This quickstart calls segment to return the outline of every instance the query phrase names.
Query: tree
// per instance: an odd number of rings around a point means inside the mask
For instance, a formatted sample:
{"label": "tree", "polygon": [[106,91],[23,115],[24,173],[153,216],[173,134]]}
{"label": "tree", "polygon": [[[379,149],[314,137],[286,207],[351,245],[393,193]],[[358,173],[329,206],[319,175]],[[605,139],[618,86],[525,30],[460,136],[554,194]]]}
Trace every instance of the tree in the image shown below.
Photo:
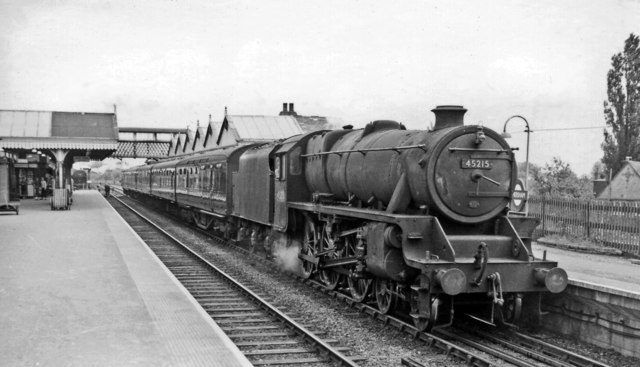
{"label": "tree", "polygon": [[[531,193],[538,192],[538,187],[537,183],[533,178],[539,174],[541,167],[536,164],[532,162],[529,162],[529,178],[528,183],[529,187],[527,188]],[[521,180],[526,181],[526,162],[518,162],[517,165],[518,172],[517,177]]]}
{"label": "tree", "polygon": [[591,198],[593,197],[591,180],[585,175],[579,178],[571,168],[569,163],[564,162],[559,157],[554,157],[551,164],[546,163],[544,167],[532,172],[535,185],[532,185],[532,189],[535,187],[534,193],[542,196],[547,195],[558,197],[571,198]]}
{"label": "tree", "polygon": [[604,103],[604,112],[606,124],[611,131],[605,130],[604,135],[604,141],[601,146],[604,153],[602,160],[608,169],[612,169],[615,174],[620,170],[626,157],[630,156],[634,160],[640,159],[640,68],[640,41],[637,35],[631,34],[625,42],[623,51],[614,55],[612,59],[612,66],[607,75],[607,99]]}
{"label": "tree", "polygon": [[607,171],[605,165],[600,161],[596,161],[598,162],[595,162],[591,170],[590,177],[595,180],[605,179],[609,177],[608,176]]}

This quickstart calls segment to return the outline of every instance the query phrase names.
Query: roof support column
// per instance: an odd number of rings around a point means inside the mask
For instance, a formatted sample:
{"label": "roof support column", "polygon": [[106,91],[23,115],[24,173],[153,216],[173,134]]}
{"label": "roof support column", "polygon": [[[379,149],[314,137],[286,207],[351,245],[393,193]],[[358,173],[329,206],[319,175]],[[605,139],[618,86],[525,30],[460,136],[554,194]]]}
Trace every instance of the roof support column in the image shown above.
{"label": "roof support column", "polygon": [[64,160],[69,151],[61,149],[57,149],[54,153],[56,160],[56,171],[58,183],[58,187],[60,188],[64,188],[64,179],[63,166]]}

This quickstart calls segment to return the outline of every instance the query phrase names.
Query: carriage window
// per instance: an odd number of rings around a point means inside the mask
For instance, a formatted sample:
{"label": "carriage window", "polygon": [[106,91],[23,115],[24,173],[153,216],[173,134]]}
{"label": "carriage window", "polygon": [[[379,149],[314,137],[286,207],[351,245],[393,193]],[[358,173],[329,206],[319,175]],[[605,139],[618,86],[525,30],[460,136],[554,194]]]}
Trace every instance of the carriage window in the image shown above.
{"label": "carriage window", "polygon": [[212,190],[213,192],[217,192],[218,190],[218,172],[217,168],[213,167],[212,168]]}
{"label": "carriage window", "polygon": [[219,190],[221,194],[225,194],[226,192],[226,165],[221,165],[220,172],[220,176],[219,174],[220,180],[220,190]]}

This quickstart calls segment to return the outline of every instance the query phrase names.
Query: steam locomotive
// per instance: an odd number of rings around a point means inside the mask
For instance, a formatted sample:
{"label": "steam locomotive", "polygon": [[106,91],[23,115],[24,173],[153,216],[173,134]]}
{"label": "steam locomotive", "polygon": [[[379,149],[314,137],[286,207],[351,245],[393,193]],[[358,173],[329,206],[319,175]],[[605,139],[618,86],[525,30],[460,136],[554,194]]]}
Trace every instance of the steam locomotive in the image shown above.
{"label": "steam locomotive", "polygon": [[316,277],[330,289],[343,288],[358,302],[373,301],[384,314],[404,309],[419,330],[425,330],[450,323],[455,309],[492,322],[507,324],[539,318],[541,294],[562,292],[567,285],[567,273],[554,262],[533,257],[530,237],[538,223],[537,219],[510,213],[508,208],[517,178],[516,162],[511,148],[499,134],[483,126],[464,126],[463,119],[466,109],[460,106],[439,106],[432,110],[437,118],[431,130],[408,130],[400,123],[388,120],[370,122],[365,128],[314,132],[276,141],[215,149],[191,157],[142,166],[124,172],[122,185],[126,194],[158,199],[196,225],[235,240],[243,241],[277,259],[294,250],[300,274],[307,278]]}

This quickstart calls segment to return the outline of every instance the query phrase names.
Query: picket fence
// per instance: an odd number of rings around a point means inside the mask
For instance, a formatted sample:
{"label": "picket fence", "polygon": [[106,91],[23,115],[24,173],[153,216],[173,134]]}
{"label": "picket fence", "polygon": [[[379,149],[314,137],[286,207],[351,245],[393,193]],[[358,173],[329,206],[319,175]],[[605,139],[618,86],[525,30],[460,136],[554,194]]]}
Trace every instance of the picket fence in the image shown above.
{"label": "picket fence", "polygon": [[576,238],[584,238],[631,254],[640,255],[640,202],[632,201],[577,200],[548,197],[531,197],[528,203],[530,215],[538,218],[542,221],[534,233],[534,237],[540,237],[550,235],[558,235]]}

